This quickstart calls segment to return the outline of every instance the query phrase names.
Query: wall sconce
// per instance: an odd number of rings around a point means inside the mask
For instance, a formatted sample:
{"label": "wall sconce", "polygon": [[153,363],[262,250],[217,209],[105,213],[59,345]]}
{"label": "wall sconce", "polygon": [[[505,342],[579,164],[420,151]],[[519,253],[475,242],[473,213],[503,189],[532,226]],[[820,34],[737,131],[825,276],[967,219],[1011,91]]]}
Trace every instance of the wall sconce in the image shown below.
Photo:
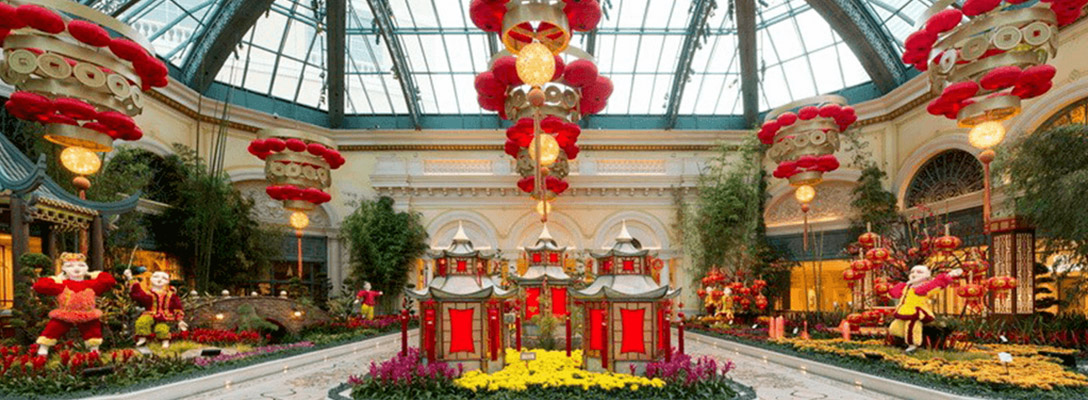
{"label": "wall sconce", "polygon": [[220,313],[216,313],[215,316],[216,320],[223,320],[225,318],[224,314]]}

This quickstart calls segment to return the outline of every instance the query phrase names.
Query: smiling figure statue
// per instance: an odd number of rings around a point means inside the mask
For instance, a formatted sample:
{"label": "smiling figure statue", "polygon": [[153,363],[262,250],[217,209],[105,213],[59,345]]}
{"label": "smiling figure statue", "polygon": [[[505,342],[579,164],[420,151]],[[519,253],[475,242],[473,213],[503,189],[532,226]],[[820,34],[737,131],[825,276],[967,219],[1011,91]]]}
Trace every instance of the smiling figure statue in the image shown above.
{"label": "smiling figure statue", "polygon": [[56,276],[40,278],[33,286],[33,290],[42,295],[56,297],[56,308],[49,312],[49,321],[36,342],[39,346],[38,355],[47,355],[52,346],[73,327],[78,328],[87,347],[92,351],[96,351],[102,342],[101,321],[102,311],[96,307],[97,296],[101,295],[107,291],[115,284],[115,280],[109,273],[101,271],[89,271],[85,254],[65,252],[59,258],[62,272]]}

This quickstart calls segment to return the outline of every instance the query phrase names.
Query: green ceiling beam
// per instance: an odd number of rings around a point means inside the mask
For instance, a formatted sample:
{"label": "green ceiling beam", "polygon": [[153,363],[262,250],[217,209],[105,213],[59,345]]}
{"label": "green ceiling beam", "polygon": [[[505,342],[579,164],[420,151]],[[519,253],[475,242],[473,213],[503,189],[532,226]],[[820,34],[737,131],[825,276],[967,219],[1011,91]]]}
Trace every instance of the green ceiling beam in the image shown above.
{"label": "green ceiling beam", "polygon": [[671,129],[675,124],[684,90],[688,81],[693,73],[691,65],[695,52],[702,47],[700,41],[704,40],[709,31],[707,22],[713,9],[717,7],[715,0],[697,0],[690,8],[691,13],[684,40],[680,53],[677,67],[674,74],[669,102],[666,108],[666,116],[668,121],[667,129]]}
{"label": "green ceiling beam", "polygon": [[385,42],[392,58],[395,76],[403,92],[407,107],[415,129],[421,129],[420,117],[422,113],[419,98],[419,93],[410,70],[404,47],[400,44],[399,36],[395,33],[396,28],[391,18],[393,11],[386,0],[367,0],[369,5],[380,36]]}
{"label": "green ceiling beam", "polygon": [[216,9],[208,24],[192,41],[194,48],[190,51],[182,65],[182,69],[178,78],[198,92],[202,93],[208,89],[227,59],[231,55],[246,33],[269,8],[274,0],[238,0],[225,2]]}
{"label": "green ceiling beam", "polygon": [[899,59],[899,53],[892,38],[887,35],[880,22],[860,0],[806,0],[811,7],[816,10],[843,39],[857,57],[863,67],[881,92],[887,93],[909,78],[906,67]]}
{"label": "green ceiling beam", "polygon": [[347,0],[329,0],[326,6],[327,32],[327,41],[326,62],[327,68],[326,77],[330,127],[336,129],[342,125],[345,107],[345,65],[346,53],[345,46],[346,38],[345,34],[347,17],[346,6]]}
{"label": "green ceiling beam", "polygon": [[735,22],[738,32],[738,50],[740,62],[741,80],[741,95],[744,120],[748,128],[755,127],[759,105],[758,101],[759,79],[759,73],[757,61],[756,10],[755,0],[736,0],[734,9],[735,15]]}

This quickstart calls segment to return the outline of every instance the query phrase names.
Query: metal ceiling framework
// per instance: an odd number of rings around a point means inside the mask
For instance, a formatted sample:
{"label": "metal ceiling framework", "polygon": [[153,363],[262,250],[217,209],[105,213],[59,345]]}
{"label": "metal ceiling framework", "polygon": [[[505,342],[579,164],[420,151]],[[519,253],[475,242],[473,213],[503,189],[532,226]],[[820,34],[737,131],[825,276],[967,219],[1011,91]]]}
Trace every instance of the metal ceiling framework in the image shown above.
{"label": "metal ceiling framework", "polygon": [[880,91],[886,94],[908,78],[906,66],[899,59],[895,42],[887,34],[882,25],[860,0],[806,0],[808,4],[820,14],[837,32],[856,55],[864,68]]}
{"label": "metal ceiling framework", "polygon": [[[869,4],[859,0],[778,0],[769,5],[761,0],[727,0],[731,12],[724,18],[735,18],[735,27],[715,26],[714,12],[719,3],[715,0],[691,0],[685,24],[677,23],[661,26],[647,26],[644,16],[642,26],[616,23],[600,27],[581,36],[587,51],[593,55],[600,51],[602,37],[611,38],[604,45],[614,47],[622,37],[655,35],[665,38],[683,37],[673,70],[632,71],[625,74],[671,76],[672,80],[663,114],[632,113],[628,102],[627,114],[602,114],[586,121],[586,127],[661,129],[742,129],[752,127],[759,112],[760,69],[757,43],[760,30],[786,19],[793,18],[811,8],[827,22],[853,52],[873,82],[856,87],[846,87],[840,91],[852,100],[860,101],[885,93],[913,76],[898,60],[899,44]],[[399,24],[395,20],[412,16],[395,15],[389,0],[366,0],[374,19],[367,24],[348,23],[352,0],[325,0],[327,39],[325,57],[328,113],[300,104],[293,104],[306,111],[299,114],[334,128],[412,127],[416,129],[431,128],[488,128],[501,125],[492,114],[466,113],[458,106],[459,114],[424,114],[420,90],[414,74],[434,85],[431,76],[447,75],[456,80],[470,73],[462,69],[445,71],[413,70],[402,36],[419,38],[431,35],[489,35],[484,40],[491,49],[500,47],[493,36],[470,26],[422,26]],[[177,79],[204,94],[216,98],[222,91],[223,82],[216,82],[217,89],[209,90],[227,59],[260,18],[273,8],[282,13],[276,0],[80,0],[101,10],[123,16],[122,20],[131,24],[145,15],[144,8],[169,4],[200,24],[189,41],[162,55],[168,58],[181,51],[171,72]],[[689,115],[688,106],[682,104],[686,87],[695,72],[691,65],[706,38],[725,35],[737,35],[743,117],[720,112],[707,115]],[[408,114],[394,106],[392,114],[374,113],[345,115],[347,97],[345,79],[368,75],[391,77],[398,81]],[[384,70],[348,71],[345,64],[350,56],[346,43],[354,35],[370,36],[384,43],[393,66]],[[447,0],[396,0],[410,8],[428,6],[438,12],[434,2]],[[268,103],[255,101],[262,94],[243,91],[235,94],[239,102]],[[910,18],[898,15],[904,6],[877,4],[881,10],[896,9],[893,15],[906,20]],[[152,34],[156,38],[184,17],[177,17]],[[790,11],[763,17],[764,10],[776,7]],[[211,9],[210,13],[199,17],[189,13],[200,8]],[[286,0],[293,6],[312,3],[307,0]],[[394,90],[391,83],[372,90],[390,92]],[[289,97],[275,102],[292,104]],[[723,74],[702,71],[703,76]],[[312,26],[322,21],[304,21]],[[284,15],[296,18],[292,11]]]}
{"label": "metal ceiling framework", "polygon": [[414,127],[418,130],[422,128],[420,118],[422,113],[417,88],[414,81],[404,49],[399,40],[399,35],[395,33],[396,28],[391,18],[392,11],[387,0],[367,0],[376,23],[377,32],[384,40],[392,57],[397,79],[400,84]]}
{"label": "metal ceiling framework", "polygon": [[177,78],[202,94],[209,88],[228,58],[247,32],[247,29],[237,29],[242,26],[251,27],[271,6],[274,0],[247,0],[245,1],[227,1],[215,10],[208,24],[192,41],[194,48],[189,53]]}
{"label": "metal ceiling framework", "polygon": [[679,60],[673,78],[669,101],[666,109],[667,123],[666,129],[672,129],[675,125],[685,87],[693,73],[691,66],[694,54],[701,47],[709,33],[710,29],[707,23],[713,10],[717,8],[716,0],[697,0],[691,6],[689,23],[686,30],[684,42],[680,52]]}

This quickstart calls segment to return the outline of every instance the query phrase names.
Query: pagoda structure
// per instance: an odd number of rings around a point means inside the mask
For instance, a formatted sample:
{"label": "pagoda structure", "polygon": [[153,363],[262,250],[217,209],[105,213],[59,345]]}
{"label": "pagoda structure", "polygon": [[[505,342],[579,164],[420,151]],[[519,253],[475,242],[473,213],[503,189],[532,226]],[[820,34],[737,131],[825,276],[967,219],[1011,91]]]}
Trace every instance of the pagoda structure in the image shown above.
{"label": "pagoda structure", "polygon": [[406,296],[420,301],[420,319],[422,330],[420,348],[424,350],[429,362],[443,362],[460,363],[467,369],[481,369],[485,371],[496,371],[502,369],[504,352],[502,323],[503,299],[513,297],[515,292],[503,289],[488,270],[489,263],[494,256],[476,249],[460,224],[449,248],[428,254],[435,262],[434,277],[422,290],[405,289]]}
{"label": "pagoda structure", "polygon": [[561,320],[569,314],[571,303],[568,295],[568,288],[574,280],[564,271],[564,266],[567,261],[567,247],[560,247],[552,237],[545,224],[535,245],[524,250],[528,266],[524,273],[513,276],[513,281],[525,291],[525,307],[520,308],[521,321],[530,321],[532,317],[541,312],[541,301],[545,298],[551,303],[551,314]]}
{"label": "pagoda structure", "polygon": [[670,339],[668,318],[671,311],[671,300],[679,295],[680,289],[671,290],[655,281],[652,276],[653,255],[632,238],[624,222],[613,247],[603,254],[591,254],[598,266],[598,276],[587,288],[571,291],[572,298],[582,303],[584,319],[583,345],[587,370],[626,372],[632,366],[643,372],[646,363],[668,356]]}

